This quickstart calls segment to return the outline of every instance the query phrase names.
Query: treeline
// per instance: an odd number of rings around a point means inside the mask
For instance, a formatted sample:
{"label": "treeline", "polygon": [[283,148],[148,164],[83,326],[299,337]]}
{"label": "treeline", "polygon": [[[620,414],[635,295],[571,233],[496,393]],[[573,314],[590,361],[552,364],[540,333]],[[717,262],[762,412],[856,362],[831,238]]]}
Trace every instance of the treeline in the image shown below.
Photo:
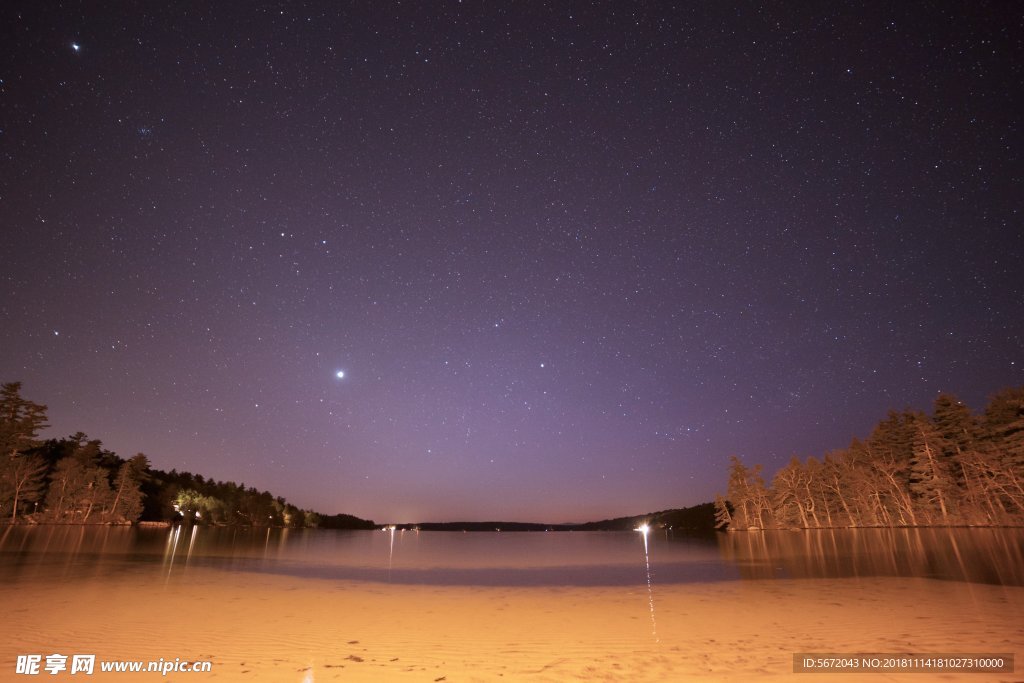
{"label": "treeline", "polygon": [[460,531],[489,532],[493,531],[524,532],[567,531],[633,531],[643,524],[651,527],[689,532],[713,533],[715,528],[715,512],[713,503],[705,503],[687,508],[666,510],[640,515],[615,518],[583,523],[566,523],[554,524],[501,521],[469,522],[427,522],[398,524],[393,528],[402,530],[441,531]]}
{"label": "treeline", "polygon": [[310,510],[303,510],[268,492],[232,482],[217,481],[195,474],[173,470],[167,472],[151,469],[141,489],[146,497],[142,520],[167,521],[181,520],[185,523],[260,527],[279,526],[296,528],[320,526],[320,515]]}
{"label": "treeline", "polygon": [[931,526],[1024,526],[1024,387],[1003,390],[992,397],[982,414],[975,414],[951,394],[937,396],[931,416],[919,411],[890,411],[866,440],[854,440],[847,449],[829,452],[820,460],[812,456],[803,463],[795,457],[766,485],[760,464],[750,469],[733,455],[729,471],[727,496],[716,497],[716,525],[733,529]]}
{"label": "treeline", "polygon": [[[6,383],[0,390],[0,522],[129,524],[142,520],[224,525],[306,527],[321,526],[322,516],[310,510],[303,510],[270,493],[232,482],[215,481],[193,473],[153,469],[144,453],[125,459],[102,447],[102,443],[80,432],[63,439],[39,440],[38,435],[47,426],[46,407],[21,397],[21,383]],[[364,528],[373,523],[346,515],[324,516],[332,528]]]}
{"label": "treeline", "polygon": [[644,524],[654,528],[664,528],[683,531],[690,531],[713,532],[715,525],[715,509],[711,502],[685,508],[665,510],[636,516],[617,518],[570,526],[574,530],[632,530]]}

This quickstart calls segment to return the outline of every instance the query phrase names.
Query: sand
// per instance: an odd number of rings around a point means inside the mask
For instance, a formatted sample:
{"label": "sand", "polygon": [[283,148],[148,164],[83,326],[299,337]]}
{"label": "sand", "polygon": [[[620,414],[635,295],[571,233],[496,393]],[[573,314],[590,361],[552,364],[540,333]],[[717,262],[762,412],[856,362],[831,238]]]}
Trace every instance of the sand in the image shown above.
{"label": "sand", "polygon": [[[210,673],[45,675],[44,680],[275,682],[378,681],[823,681],[1024,681],[1024,588],[899,578],[742,581],[645,587],[531,588],[416,586],[301,578],[196,568],[178,576],[122,576],[0,586],[0,603],[7,627],[0,649],[0,680],[25,681],[39,678],[14,675],[17,654],[96,654],[99,660],[211,660]],[[793,674],[793,654],[797,652],[1015,653],[1019,663],[1015,674]]]}

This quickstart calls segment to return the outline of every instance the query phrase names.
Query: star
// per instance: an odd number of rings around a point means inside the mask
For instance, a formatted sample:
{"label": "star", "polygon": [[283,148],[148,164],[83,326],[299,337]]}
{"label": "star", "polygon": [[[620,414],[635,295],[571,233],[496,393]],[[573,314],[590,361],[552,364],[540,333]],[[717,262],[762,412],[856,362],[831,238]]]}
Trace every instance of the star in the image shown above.
{"label": "star", "polygon": [[[13,112],[54,111],[44,125],[18,125],[18,144],[3,148],[9,167],[30,170],[0,179],[7,222],[24,228],[5,232],[0,304],[0,382],[23,381],[27,399],[57,405],[48,436],[83,430],[123,457],[142,449],[159,469],[231,477],[276,493],[301,492],[297,505],[395,521],[410,508],[425,519],[506,515],[543,521],[615,516],[706,502],[724,489],[730,453],[743,454],[769,471],[786,466],[791,453],[818,454],[842,447],[893,406],[927,410],[940,385],[976,409],[999,386],[1024,384],[1018,321],[1024,318],[1020,278],[1013,275],[1021,241],[1005,218],[1018,209],[1006,141],[1014,134],[1005,83],[1020,79],[1009,58],[1022,49],[977,2],[932,10],[895,3],[855,19],[893,32],[875,55],[864,55],[855,33],[802,31],[819,21],[848,21],[845,13],[764,10],[754,24],[725,10],[702,18],[720,39],[673,50],[663,37],[688,33],[693,16],[686,8],[630,21],[630,41],[651,49],[614,51],[616,8],[582,9],[550,21],[537,41],[531,13],[480,12],[516,37],[516,60],[505,60],[473,22],[441,21],[429,35],[408,28],[436,18],[427,3],[412,3],[349,27],[333,14],[308,22],[277,11],[247,17],[246,37],[275,36],[282,18],[307,50],[285,50],[272,38],[235,51],[237,15],[222,2],[201,13],[172,12],[174,30],[127,36],[123,30],[166,18],[144,2],[53,20],[45,3],[22,3],[8,52],[19,87],[0,82]],[[160,421],[93,423],[97,377],[111,413],[160,416]],[[152,101],[153,92],[192,93],[203,105],[177,114]],[[770,47],[777,18],[801,33],[802,48]],[[944,77],[970,73],[971,111]],[[386,29],[390,48],[370,56],[358,50]],[[302,452],[311,466],[279,470],[284,451]],[[95,277],[94,266],[114,260],[125,277]],[[62,274],[36,287],[41,257]],[[34,32],[46,27],[48,57],[38,60]],[[702,87],[701,78],[727,80],[749,74],[724,89]],[[69,113],[91,125],[47,129]],[[281,87],[292,71],[317,88]],[[952,222],[933,219],[954,204],[966,210]],[[74,248],[43,250],[75,230]],[[355,485],[366,476],[390,482],[379,490]],[[940,61],[943,69],[919,70],[919,55]],[[574,40],[580,61],[563,59],[566,40]],[[48,195],[81,176],[89,186]],[[622,129],[642,104],[644,125]],[[448,45],[456,45],[460,58],[434,59]],[[357,364],[362,374],[350,380],[340,362]],[[628,74],[628,94],[608,94]],[[490,78],[503,82],[499,97],[486,89]],[[941,306],[950,315],[924,316],[927,306]],[[86,56],[78,32],[98,48]],[[465,104],[467,116],[440,116]],[[658,69],[631,68],[649,58]],[[543,87],[571,82],[560,94]]]}

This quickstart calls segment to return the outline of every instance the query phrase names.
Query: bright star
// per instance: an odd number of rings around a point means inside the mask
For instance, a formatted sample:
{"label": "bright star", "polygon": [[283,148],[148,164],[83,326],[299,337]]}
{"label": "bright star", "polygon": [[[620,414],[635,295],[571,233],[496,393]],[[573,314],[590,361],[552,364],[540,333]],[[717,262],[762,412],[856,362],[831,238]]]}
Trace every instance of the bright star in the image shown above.
{"label": "bright star", "polygon": [[344,371],[340,370],[336,372],[336,377],[339,379],[343,379],[345,375]]}
{"label": "bright star", "polygon": [[80,51],[81,47],[78,43],[73,42],[72,44],[71,42],[71,47],[73,51],[78,52]]}

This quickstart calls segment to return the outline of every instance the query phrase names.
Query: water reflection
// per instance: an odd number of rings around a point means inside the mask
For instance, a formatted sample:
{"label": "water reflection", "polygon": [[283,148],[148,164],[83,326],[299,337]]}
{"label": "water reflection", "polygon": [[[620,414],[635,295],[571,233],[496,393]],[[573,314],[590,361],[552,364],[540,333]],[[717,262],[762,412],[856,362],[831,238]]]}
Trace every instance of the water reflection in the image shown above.
{"label": "water reflection", "polygon": [[655,628],[654,578],[659,585],[745,579],[886,576],[910,576],[1006,585],[1024,585],[1024,529],[852,529],[791,532],[743,532],[705,536],[672,535],[653,530],[643,535],[643,562],[639,557],[637,532],[556,532],[488,533],[247,529],[184,527],[161,529],[90,526],[0,527],[0,578],[30,581],[81,580],[117,572],[149,573],[169,581],[195,570],[275,574],[306,578],[438,585],[519,586],[647,586],[648,608]]}
{"label": "water reflection", "polygon": [[181,538],[184,533],[188,533],[189,537],[188,545],[183,562],[182,569],[187,568],[191,559],[196,546],[196,540],[199,533],[199,526],[193,526],[187,527],[188,532],[182,530],[186,527],[178,526],[173,527],[168,531],[163,563],[169,581],[175,563],[175,559],[178,553],[178,548]]}
{"label": "water reflection", "polygon": [[651,578],[650,557],[648,539],[651,529],[646,523],[635,529],[642,535],[643,539],[646,579],[649,607],[652,626],[652,636],[657,643],[658,641],[653,594],[653,586]]}
{"label": "water reflection", "polygon": [[169,577],[179,542],[182,526],[175,526],[168,535],[167,539],[167,543],[164,554],[164,566],[167,571],[167,576]]}
{"label": "water reflection", "polygon": [[66,577],[83,578],[107,572],[107,568],[99,565],[95,560],[100,557],[120,560],[134,555],[136,548],[130,535],[125,533],[128,529],[104,526],[46,526],[40,527],[6,526],[0,533],[0,576],[7,578],[53,579]]}
{"label": "water reflection", "polygon": [[674,538],[655,532],[647,537],[643,565],[638,559],[635,532],[529,533],[353,531],[263,529],[256,530],[207,527],[177,527],[162,529],[70,526],[18,527],[0,529],[0,575],[30,575],[42,566],[52,575],[81,577],[90,572],[145,571],[147,566],[157,567],[165,580],[184,575],[190,568],[289,575],[299,577],[441,585],[636,585],[650,583],[657,570],[659,584],[739,578],[736,572],[722,563],[714,539]]}
{"label": "water reflection", "polygon": [[737,567],[741,576],[748,579],[787,578],[824,578],[878,576],[901,576],[1019,586],[1024,584],[1024,529],[964,529],[904,528],[745,532],[719,534],[719,546],[723,559]]}
{"label": "water reflection", "polygon": [[387,530],[390,536],[389,543],[388,566],[388,580],[390,583],[393,562],[395,533],[396,529],[394,526],[390,526]]}

